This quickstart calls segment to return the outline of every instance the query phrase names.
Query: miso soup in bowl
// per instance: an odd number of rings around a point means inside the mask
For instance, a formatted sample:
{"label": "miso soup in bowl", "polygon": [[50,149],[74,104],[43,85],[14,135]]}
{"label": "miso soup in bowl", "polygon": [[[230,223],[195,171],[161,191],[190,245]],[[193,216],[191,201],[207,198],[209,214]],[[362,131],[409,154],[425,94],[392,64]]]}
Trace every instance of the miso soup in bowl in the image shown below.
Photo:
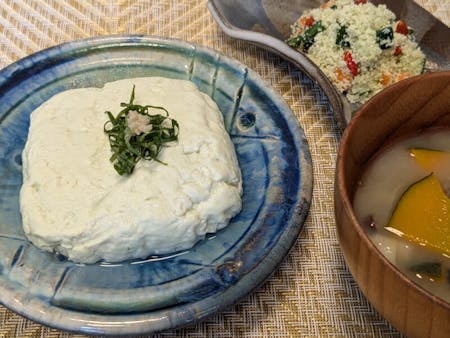
{"label": "miso soup in bowl", "polygon": [[410,337],[450,337],[450,231],[449,227],[450,207],[450,71],[420,75],[400,82],[384,90],[363,105],[345,130],[340,144],[336,168],[335,191],[335,214],[339,241],[347,266],[364,294],[376,309],[400,331]]}
{"label": "miso soup in bowl", "polygon": [[450,128],[426,130],[399,141],[383,149],[371,162],[358,183],[353,202],[356,217],[369,237],[381,252],[402,272],[425,289],[450,303]]}

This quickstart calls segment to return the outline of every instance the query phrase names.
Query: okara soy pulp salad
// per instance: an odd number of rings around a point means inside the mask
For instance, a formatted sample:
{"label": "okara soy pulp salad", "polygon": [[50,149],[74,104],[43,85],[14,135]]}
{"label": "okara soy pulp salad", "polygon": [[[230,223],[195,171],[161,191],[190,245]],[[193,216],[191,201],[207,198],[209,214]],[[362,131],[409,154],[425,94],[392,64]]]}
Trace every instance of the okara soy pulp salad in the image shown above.
{"label": "okara soy pulp salad", "polygon": [[396,20],[395,15],[384,5],[376,6],[365,0],[331,0],[318,8],[304,12],[302,16],[292,25],[292,36],[286,41],[289,45],[307,54],[310,59],[318,65],[338,90],[345,94],[349,101],[353,103],[363,103],[375,94],[389,85],[406,78],[423,72],[425,61],[425,57],[415,41],[412,29],[403,20]]}

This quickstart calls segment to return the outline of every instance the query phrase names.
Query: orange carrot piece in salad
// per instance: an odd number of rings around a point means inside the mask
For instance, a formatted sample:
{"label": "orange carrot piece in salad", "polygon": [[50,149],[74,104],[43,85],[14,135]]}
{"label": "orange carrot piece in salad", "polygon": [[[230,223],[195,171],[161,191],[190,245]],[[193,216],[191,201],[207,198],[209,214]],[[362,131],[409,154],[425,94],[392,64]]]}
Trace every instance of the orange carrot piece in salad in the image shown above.
{"label": "orange carrot piece in salad", "polygon": [[335,3],[335,1],[333,0],[331,0],[325,3],[320,6],[321,9],[326,9],[334,5]]}
{"label": "orange carrot piece in salad", "polygon": [[388,86],[391,82],[391,75],[389,73],[385,72],[384,71],[381,75],[380,82],[383,86],[384,87]]}
{"label": "orange carrot piece in salad", "polygon": [[409,73],[405,72],[406,73],[402,73],[398,75],[397,74],[396,81],[400,81],[407,78],[411,76]]}

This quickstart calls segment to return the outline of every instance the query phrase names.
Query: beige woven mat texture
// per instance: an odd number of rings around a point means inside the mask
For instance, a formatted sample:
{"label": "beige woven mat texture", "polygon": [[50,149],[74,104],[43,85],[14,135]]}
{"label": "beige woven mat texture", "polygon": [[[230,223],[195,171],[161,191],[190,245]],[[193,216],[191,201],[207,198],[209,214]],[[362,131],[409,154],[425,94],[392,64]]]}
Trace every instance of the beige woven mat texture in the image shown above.
{"label": "beige woven mat texture", "polygon": [[[322,92],[307,78],[290,64],[271,53],[243,42],[233,40],[222,33],[206,9],[206,0],[189,0],[185,1],[167,0],[0,0],[0,68],[41,49],[71,40],[101,35],[120,34],[148,34],[182,39],[215,49],[244,63],[261,75],[288,103],[298,118],[309,141],[315,177],[312,205],[304,230],[293,250],[277,271],[260,289],[244,298],[238,304],[210,317],[205,321],[189,327],[159,334],[156,337],[346,337],[395,337],[400,335],[371,306],[361,293],[347,270],[339,248],[333,214],[333,190],[334,170],[339,134]],[[36,324],[13,313],[0,305],[0,337],[69,337],[76,336]],[[448,25],[450,20],[450,0],[416,0],[423,6]]]}

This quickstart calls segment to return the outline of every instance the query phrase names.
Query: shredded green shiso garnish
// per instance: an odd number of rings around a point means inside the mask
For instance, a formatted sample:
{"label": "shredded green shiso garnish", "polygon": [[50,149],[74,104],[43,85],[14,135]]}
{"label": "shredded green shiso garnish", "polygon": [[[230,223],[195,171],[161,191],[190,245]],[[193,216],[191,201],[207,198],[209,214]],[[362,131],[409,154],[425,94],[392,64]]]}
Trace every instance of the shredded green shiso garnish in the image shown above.
{"label": "shredded green shiso garnish", "polygon": [[[133,86],[129,102],[119,104],[123,108],[115,118],[110,111],[105,111],[109,119],[104,126],[104,131],[108,136],[112,153],[110,160],[113,164],[115,169],[119,175],[128,175],[132,173],[136,165],[141,159],[148,160],[153,160],[165,164],[157,158],[160,152],[167,142],[178,141],[179,126],[177,121],[168,117],[170,113],[163,107],[148,105],[145,106],[134,104],[135,92],[135,86]],[[133,133],[128,126],[127,115],[132,111],[148,117],[149,131],[138,134]],[[162,111],[165,115],[157,114],[153,115],[149,113],[149,109]]]}

